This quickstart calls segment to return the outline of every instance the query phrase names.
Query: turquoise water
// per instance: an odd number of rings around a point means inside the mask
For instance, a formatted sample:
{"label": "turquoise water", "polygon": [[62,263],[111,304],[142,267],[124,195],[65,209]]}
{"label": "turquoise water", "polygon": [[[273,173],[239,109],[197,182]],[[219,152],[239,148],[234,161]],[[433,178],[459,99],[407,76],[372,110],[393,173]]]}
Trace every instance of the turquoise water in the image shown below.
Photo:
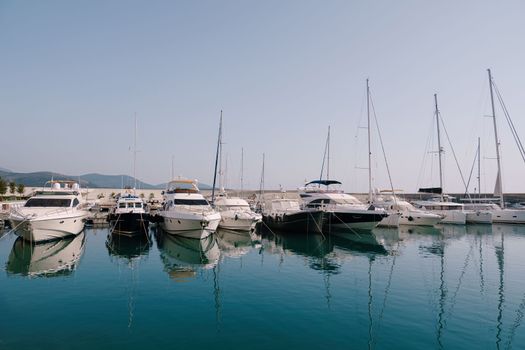
{"label": "turquoise water", "polygon": [[345,233],[327,236],[292,234],[240,234],[220,231],[216,237],[202,243],[156,234],[152,228],[150,240],[130,242],[117,239],[108,240],[108,229],[86,229],[84,234],[73,240],[32,248],[11,234],[0,239],[0,349],[140,349],[144,348],[219,349],[289,349],[293,348],[408,349],[525,349],[523,318],[525,308],[525,226],[446,226],[438,229],[422,228],[377,229],[370,233]]}

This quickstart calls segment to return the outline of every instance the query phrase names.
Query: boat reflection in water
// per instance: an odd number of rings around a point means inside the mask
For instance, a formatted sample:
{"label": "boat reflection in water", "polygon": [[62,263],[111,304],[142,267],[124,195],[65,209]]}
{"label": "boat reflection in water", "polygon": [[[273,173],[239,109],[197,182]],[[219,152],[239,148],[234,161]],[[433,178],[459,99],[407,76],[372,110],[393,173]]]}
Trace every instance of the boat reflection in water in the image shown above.
{"label": "boat reflection in water", "polygon": [[20,237],[14,242],[12,249],[7,262],[6,269],[9,274],[19,274],[24,276],[37,277],[49,277],[69,275],[74,271],[84,251],[85,243],[85,233],[81,232],[79,235],[61,240],[52,241],[36,244],[25,241]]}
{"label": "boat reflection in water", "polygon": [[388,236],[390,234],[398,238],[397,229],[393,228],[376,228],[373,230],[363,230],[359,231],[353,230],[342,230],[332,231],[330,234],[330,238],[335,246],[339,249],[351,255],[361,254],[370,255],[388,255],[388,251],[383,244],[385,241],[384,236]]}
{"label": "boat reflection in water", "polygon": [[165,231],[159,230],[156,236],[161,259],[164,265],[166,271],[173,280],[181,281],[196,276],[197,271],[201,269],[211,269],[217,265],[220,255],[220,251],[215,234],[213,234],[201,239],[196,239],[167,234]]}
{"label": "boat reflection in water", "polygon": [[106,244],[109,255],[115,257],[128,259],[130,260],[148,254],[152,243],[149,233],[135,236],[129,236],[116,233],[109,233],[107,237]]}
{"label": "boat reflection in water", "polygon": [[219,228],[216,233],[218,245],[220,249],[222,257],[240,257],[248,253],[253,247],[260,246],[260,238],[254,230],[231,230]]}
{"label": "boat reflection in water", "polygon": [[137,293],[137,288],[139,277],[137,273],[139,265],[149,253],[152,243],[149,231],[142,234],[129,236],[110,231],[107,236],[106,245],[110,259],[114,263],[119,266],[124,265],[126,269],[119,269],[120,273],[129,273],[129,279],[122,279],[126,281],[127,301],[126,301],[128,310],[127,319],[127,328],[132,328],[135,312],[135,301]]}
{"label": "boat reflection in water", "polygon": [[287,255],[297,255],[306,257],[307,266],[312,269],[320,272],[324,276],[328,301],[330,295],[329,288],[329,279],[331,275],[339,274],[341,266],[332,254],[334,247],[328,236],[319,233],[280,231],[271,231],[265,225],[260,229],[263,239],[262,251],[266,251],[273,255],[280,255],[280,261],[284,261]]}

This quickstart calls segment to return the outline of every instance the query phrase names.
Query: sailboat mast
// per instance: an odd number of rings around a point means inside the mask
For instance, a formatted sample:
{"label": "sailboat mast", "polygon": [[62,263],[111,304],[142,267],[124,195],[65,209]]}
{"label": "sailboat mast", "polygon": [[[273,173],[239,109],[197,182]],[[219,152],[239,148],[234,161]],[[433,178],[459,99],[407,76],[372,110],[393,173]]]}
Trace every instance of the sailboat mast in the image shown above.
{"label": "sailboat mast", "polygon": [[441,198],[443,201],[443,181],[442,160],[442,156],[443,150],[441,145],[440,130],[439,109],[438,110],[437,94],[434,94],[435,104],[435,111],[436,119],[437,131],[438,147],[439,169],[439,178],[440,182],[439,182],[441,190]]}
{"label": "sailboat mast", "polygon": [[241,168],[240,185],[240,197],[243,198],[243,158],[244,152],[242,147],[241,149]]}
{"label": "sailboat mast", "polygon": [[219,160],[219,155],[221,142],[222,132],[222,111],[221,109],[220,117],[220,121],[218,137],[216,153],[216,154],[213,183],[212,190],[212,198],[211,202],[212,206],[214,204],[215,196],[215,190],[216,184],[217,172]]}
{"label": "sailboat mast", "polygon": [[264,190],[264,186],[265,168],[265,153],[263,153],[262,163],[262,167],[260,183],[260,190],[259,188],[260,196],[260,201],[262,201],[262,198]]}
{"label": "sailboat mast", "polygon": [[493,85],[492,81],[491,70],[487,69],[488,73],[491,102],[492,114],[494,130],[496,151],[496,156],[498,169],[495,192],[499,195],[500,201],[500,205],[503,210],[504,207],[504,202],[502,185],[501,176],[501,168],[500,147],[500,143],[498,138],[496,118],[494,101],[493,90]]}
{"label": "sailboat mast", "polygon": [[331,179],[330,178],[330,172],[329,174],[330,166],[330,124],[328,127],[327,148],[327,180]]}
{"label": "sailboat mast", "polygon": [[481,163],[480,158],[481,160],[480,145],[480,139],[478,136],[478,147],[477,151],[478,159],[477,158],[478,164],[478,174],[477,178],[478,182],[478,193],[480,199],[481,197],[481,183],[480,179],[481,169]]}
{"label": "sailboat mast", "polygon": [[370,98],[369,79],[366,79],[367,102],[367,122],[368,144],[368,183],[369,187],[368,194],[368,203],[372,203],[373,200],[372,195],[372,164],[371,157],[372,159],[371,146],[371,141],[370,118]]}
{"label": "sailboat mast", "polygon": [[[328,181],[329,177],[329,168],[330,148],[330,126],[328,126],[328,131],[326,140],[325,145],[325,149],[324,151],[322,165],[319,180],[320,182],[323,178],[323,174],[325,165],[325,162],[327,162],[327,176],[326,178]],[[320,183],[319,186],[320,188]]]}
{"label": "sailboat mast", "polygon": [[134,125],[134,148],[133,152],[134,156],[133,161],[133,171],[134,185],[133,189],[135,193],[135,191],[137,187],[136,172],[136,157],[137,149],[136,145],[137,139],[137,117],[135,112]]}

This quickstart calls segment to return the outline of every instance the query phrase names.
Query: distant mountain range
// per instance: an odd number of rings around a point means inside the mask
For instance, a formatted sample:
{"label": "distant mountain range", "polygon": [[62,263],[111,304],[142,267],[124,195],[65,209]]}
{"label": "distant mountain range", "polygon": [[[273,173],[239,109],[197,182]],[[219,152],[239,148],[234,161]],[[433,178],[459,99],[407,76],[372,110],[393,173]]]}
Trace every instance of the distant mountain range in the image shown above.
{"label": "distant mountain range", "polygon": [[[0,177],[8,181],[13,181],[18,184],[23,184],[29,187],[36,187],[43,186],[45,182],[52,179],[57,180],[77,180],[83,188],[122,188],[128,186],[133,187],[134,183],[133,177],[126,175],[106,175],[93,173],[77,176],[67,175],[44,171],[28,173],[22,173],[12,172],[0,167]],[[137,179],[137,189],[165,189],[166,183],[154,185],[143,182]],[[211,189],[211,186],[199,182],[199,188],[203,190]]]}

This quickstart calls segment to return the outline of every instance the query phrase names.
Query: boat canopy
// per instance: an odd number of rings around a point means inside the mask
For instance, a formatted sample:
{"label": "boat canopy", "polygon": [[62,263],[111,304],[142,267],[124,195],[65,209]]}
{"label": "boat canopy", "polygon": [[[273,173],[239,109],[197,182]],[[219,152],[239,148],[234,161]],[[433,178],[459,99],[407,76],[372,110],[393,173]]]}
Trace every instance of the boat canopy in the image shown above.
{"label": "boat canopy", "polygon": [[325,185],[326,186],[337,184],[341,184],[342,183],[336,180],[314,180],[310,182],[309,182],[304,186],[307,186],[313,184]]}
{"label": "boat canopy", "polygon": [[441,194],[443,193],[443,191],[441,187],[432,187],[428,188],[419,188],[418,192],[424,193]]}

